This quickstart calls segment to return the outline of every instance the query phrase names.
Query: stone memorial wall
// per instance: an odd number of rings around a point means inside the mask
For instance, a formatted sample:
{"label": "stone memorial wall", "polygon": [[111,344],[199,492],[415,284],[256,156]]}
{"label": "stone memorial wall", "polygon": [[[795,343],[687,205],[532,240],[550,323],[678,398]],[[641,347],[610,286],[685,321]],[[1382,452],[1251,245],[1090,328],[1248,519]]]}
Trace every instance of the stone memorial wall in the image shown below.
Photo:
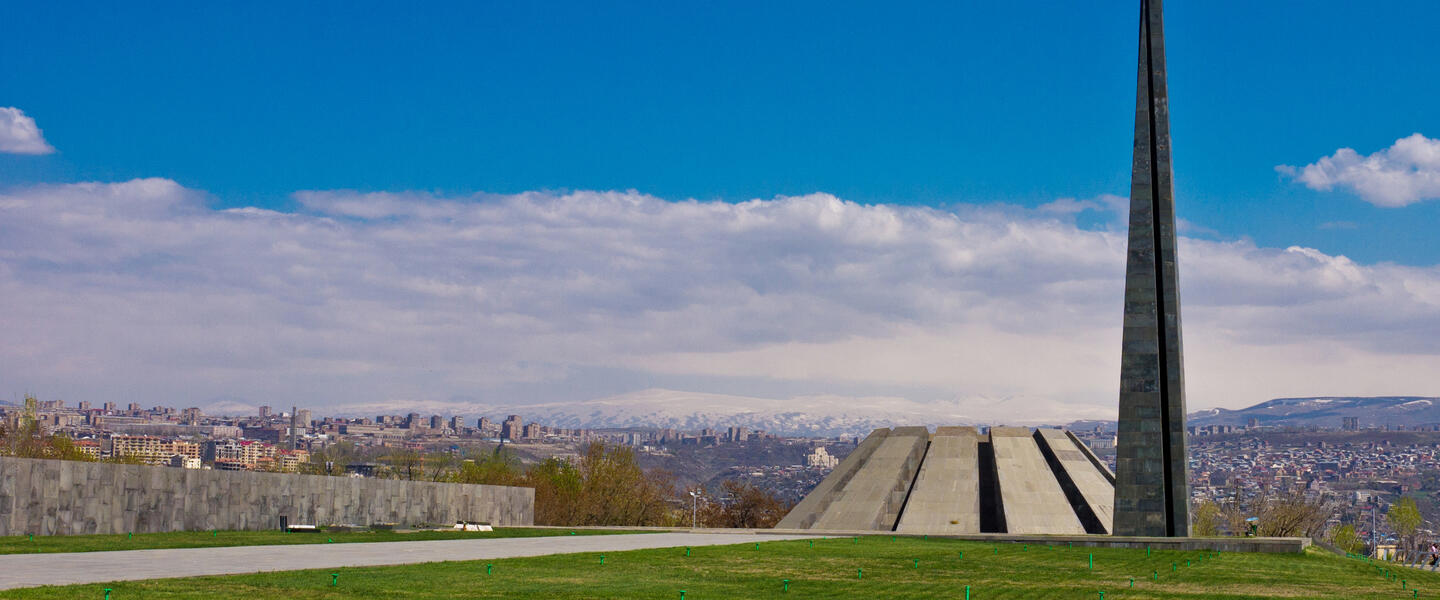
{"label": "stone memorial wall", "polygon": [[0,457],[0,535],[110,534],[178,531],[279,529],[282,516],[290,525],[394,524],[398,526],[451,525],[460,520],[488,522],[497,526],[534,524],[534,492],[532,488],[270,473],[182,469],[178,468]]}

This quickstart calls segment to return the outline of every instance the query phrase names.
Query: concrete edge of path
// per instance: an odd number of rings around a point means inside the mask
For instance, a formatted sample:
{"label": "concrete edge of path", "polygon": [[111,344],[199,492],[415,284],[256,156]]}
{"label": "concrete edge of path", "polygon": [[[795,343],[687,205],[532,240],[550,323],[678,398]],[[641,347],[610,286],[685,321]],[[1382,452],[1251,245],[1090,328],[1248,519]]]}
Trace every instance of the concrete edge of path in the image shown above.
{"label": "concrete edge of path", "polygon": [[[613,531],[704,533],[742,535],[802,535],[832,537],[869,536],[885,535],[903,537],[949,539],[997,543],[1015,543],[1045,545],[1071,544],[1075,546],[1117,548],[1151,548],[1155,550],[1215,550],[1228,552],[1275,553],[1301,553],[1314,542],[1308,537],[1168,537],[1122,536],[1102,534],[1041,534],[975,533],[969,534],[910,532],[874,530],[687,528],[611,526],[588,526],[584,529]],[[526,526],[515,528],[564,530],[568,528],[551,526]]]}
{"label": "concrete edge of path", "polygon": [[[557,536],[448,540],[252,546],[0,555],[0,590],[55,585],[68,585],[301,570],[388,566],[453,561],[471,561],[591,552],[608,552],[689,546],[710,546],[743,543],[736,534],[745,530],[734,530],[726,532],[659,532],[649,535]],[[823,537],[820,533],[764,533],[767,542]]]}

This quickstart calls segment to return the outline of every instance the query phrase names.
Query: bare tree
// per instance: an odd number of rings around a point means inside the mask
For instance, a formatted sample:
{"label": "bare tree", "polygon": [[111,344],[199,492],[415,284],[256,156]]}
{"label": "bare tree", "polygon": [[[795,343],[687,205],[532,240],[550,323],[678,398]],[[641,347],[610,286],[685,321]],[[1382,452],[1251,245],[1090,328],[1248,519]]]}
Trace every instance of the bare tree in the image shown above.
{"label": "bare tree", "polygon": [[430,481],[444,481],[452,477],[452,473],[459,463],[453,454],[441,452],[428,454],[423,457],[422,470],[424,479]]}
{"label": "bare tree", "polygon": [[1261,536],[1270,537],[1315,537],[1320,533],[1333,511],[1327,503],[1317,498],[1308,497],[1301,491],[1297,490],[1266,497],[1260,503],[1258,513],[1259,520],[1258,531]]}
{"label": "bare tree", "polygon": [[411,450],[399,450],[382,459],[387,464],[390,475],[395,478],[410,481],[421,479],[423,474],[424,457],[418,452]]}
{"label": "bare tree", "polygon": [[773,493],[750,484],[732,480],[726,480],[721,484],[722,496],[719,500],[709,499],[701,511],[701,522],[708,527],[745,528],[772,528],[788,512],[791,506],[777,498]]}

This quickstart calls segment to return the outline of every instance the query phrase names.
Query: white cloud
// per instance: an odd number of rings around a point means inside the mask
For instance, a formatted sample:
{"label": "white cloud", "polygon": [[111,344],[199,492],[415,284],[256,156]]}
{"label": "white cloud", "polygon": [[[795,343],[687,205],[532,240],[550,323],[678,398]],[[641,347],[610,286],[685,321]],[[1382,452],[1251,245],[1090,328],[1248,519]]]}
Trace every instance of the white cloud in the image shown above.
{"label": "white cloud", "polygon": [[1367,202],[1384,207],[1400,207],[1429,199],[1440,198],[1440,140],[1429,139],[1419,133],[1398,140],[1390,147],[1366,156],[1361,155],[1351,148],[1341,148],[1332,155],[1300,168],[1286,165],[1276,166],[1277,171],[1295,178],[1311,189],[1325,191],[1338,187],[1351,190]]}
{"label": "white cloud", "polygon": [[36,155],[53,153],[55,149],[46,142],[41,131],[36,124],[34,119],[24,114],[23,110],[13,107],[0,107],[0,153],[27,154]]}
{"label": "white cloud", "polygon": [[1042,213],[1049,213],[1070,215],[1086,211],[1112,212],[1116,214],[1118,218],[1128,214],[1130,199],[1112,194],[1102,194],[1093,199],[1081,200],[1065,197],[1039,206],[1036,210]]}
{"label": "white cloud", "polygon": [[[216,399],[245,404],[304,404],[320,408],[465,400],[492,404],[585,400],[651,386],[761,396],[903,397],[985,417],[1043,419],[1114,414],[1125,245],[1123,232],[1085,230],[1057,219],[1055,210],[936,209],[850,203],[825,194],[740,202],[669,202],[634,192],[539,193],[451,198],[420,194],[299,193],[300,212],[206,209],[203,194],[162,179],[20,188],[0,195],[0,379],[12,388],[73,400],[197,404]],[[1440,269],[1363,264],[1305,248],[1263,249],[1249,243],[1185,239],[1181,251],[1190,405],[1235,407],[1285,394],[1430,393],[1429,369],[1440,349]]]}

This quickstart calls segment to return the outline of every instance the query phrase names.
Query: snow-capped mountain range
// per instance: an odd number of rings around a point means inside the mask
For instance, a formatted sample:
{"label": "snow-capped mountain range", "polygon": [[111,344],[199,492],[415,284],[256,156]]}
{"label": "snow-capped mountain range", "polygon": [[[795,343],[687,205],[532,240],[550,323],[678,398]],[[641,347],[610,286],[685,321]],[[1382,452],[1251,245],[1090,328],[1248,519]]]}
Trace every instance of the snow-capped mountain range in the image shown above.
{"label": "snow-capped mountain range", "polygon": [[[672,428],[689,432],[711,427],[722,432],[732,425],[784,435],[825,436],[864,435],[878,427],[996,424],[994,419],[978,419],[955,403],[925,403],[891,397],[862,398],[817,396],[777,399],[659,389],[649,389],[596,399],[523,405],[441,401],[348,405],[333,412],[320,408],[315,414],[339,414],[345,416],[371,416],[401,412],[464,416],[471,425],[479,415],[498,420],[510,414],[520,414],[525,421],[570,428],[609,429],[639,429]],[[1244,425],[1253,417],[1260,425],[1341,427],[1343,417],[1356,417],[1361,428],[1372,426],[1440,424],[1440,397],[1394,396],[1390,397],[1317,397],[1272,399],[1244,409],[1208,409],[1191,413],[1187,420],[1191,426],[1218,424]],[[225,399],[205,408],[207,414],[251,414],[256,408],[234,399]],[[1092,429],[1097,425],[1114,428],[1114,420],[1077,421],[1067,426]],[[1037,424],[1008,420],[1012,424]]]}
{"label": "snow-capped mountain range", "polygon": [[[671,428],[690,431],[711,427],[723,431],[728,427],[736,426],[786,435],[826,436],[867,434],[875,428],[911,425],[974,425],[975,420],[962,412],[953,404],[930,404],[889,397],[855,399],[820,396],[799,397],[784,400],[661,389],[646,390],[585,401],[544,403],[519,406],[442,402],[416,403],[408,410],[428,414],[484,415],[494,419],[517,413],[526,421],[571,428]],[[369,416],[394,412],[394,405],[345,406],[344,413]]]}
{"label": "snow-capped mountain range", "polygon": [[1440,397],[1390,396],[1386,397],[1314,397],[1273,399],[1241,410],[1211,409],[1190,413],[1187,424],[1194,426],[1217,424],[1244,425],[1253,417],[1259,425],[1288,426],[1321,426],[1331,428],[1340,428],[1344,417],[1355,417],[1359,427],[1402,425],[1411,426],[1440,424]]}

